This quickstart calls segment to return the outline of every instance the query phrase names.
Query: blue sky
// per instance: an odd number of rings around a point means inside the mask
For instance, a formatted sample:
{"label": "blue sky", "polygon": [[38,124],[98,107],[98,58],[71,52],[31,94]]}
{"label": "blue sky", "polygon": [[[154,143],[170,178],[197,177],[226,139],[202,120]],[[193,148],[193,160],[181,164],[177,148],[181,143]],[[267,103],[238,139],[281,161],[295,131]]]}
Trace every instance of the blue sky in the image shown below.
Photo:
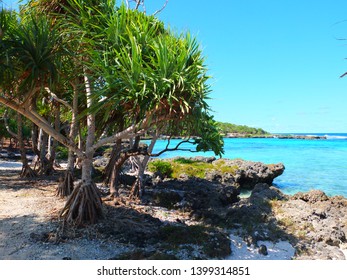
{"label": "blue sky", "polygon": [[[347,41],[337,39],[347,37],[347,1],[339,0],[227,0],[221,1],[169,0],[167,6],[158,16],[176,31],[189,31],[198,38],[207,59],[206,63],[213,77],[211,81],[212,89],[210,105],[216,120],[259,127],[271,132],[347,132],[347,78],[339,78],[347,69]],[[148,14],[166,0],[146,0]],[[15,1],[2,1],[7,5],[15,7]]]}

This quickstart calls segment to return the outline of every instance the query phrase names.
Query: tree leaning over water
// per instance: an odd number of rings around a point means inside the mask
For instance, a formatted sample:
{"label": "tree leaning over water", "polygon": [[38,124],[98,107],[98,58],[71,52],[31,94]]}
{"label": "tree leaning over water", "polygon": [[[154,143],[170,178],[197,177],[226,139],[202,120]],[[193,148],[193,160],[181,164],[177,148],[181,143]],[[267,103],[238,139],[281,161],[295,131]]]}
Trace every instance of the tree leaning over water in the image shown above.
{"label": "tree leaning over water", "polygon": [[[92,178],[92,161],[95,150],[107,144],[112,144],[123,139],[137,138],[153,128],[170,122],[192,124],[211,119],[206,101],[209,91],[207,70],[199,47],[195,39],[186,34],[178,35],[165,28],[163,23],[153,16],[148,16],[141,12],[128,9],[123,5],[117,8],[114,1],[96,1],[66,0],[64,4],[64,13],[56,14],[54,19],[30,17],[34,25],[38,22],[36,32],[40,35],[29,38],[38,43],[30,45],[31,51],[29,57],[30,67],[18,59],[21,55],[13,55],[14,47],[9,41],[1,40],[5,47],[1,51],[8,57],[7,66],[17,66],[9,72],[14,76],[7,82],[3,82],[0,87],[0,102],[25,116],[48,134],[73,151],[82,162],[82,183],[74,189],[62,212],[62,217],[69,222],[79,224],[86,222],[95,222],[102,214],[101,200]],[[46,96],[58,89],[67,93],[62,95],[71,106],[72,100],[78,100],[77,122],[86,129],[86,136],[83,147],[79,147],[74,139],[54,129],[48,121],[34,109],[39,96]],[[220,138],[202,137],[197,143],[199,149],[213,149],[218,153],[222,152]],[[15,43],[19,43],[24,55],[26,46],[20,38],[13,37]],[[17,89],[12,85],[14,77],[17,84]],[[70,75],[66,75],[65,69],[70,69]],[[29,77],[30,84],[23,82]],[[21,93],[24,101],[17,98]],[[10,37],[16,32],[9,33]]]}

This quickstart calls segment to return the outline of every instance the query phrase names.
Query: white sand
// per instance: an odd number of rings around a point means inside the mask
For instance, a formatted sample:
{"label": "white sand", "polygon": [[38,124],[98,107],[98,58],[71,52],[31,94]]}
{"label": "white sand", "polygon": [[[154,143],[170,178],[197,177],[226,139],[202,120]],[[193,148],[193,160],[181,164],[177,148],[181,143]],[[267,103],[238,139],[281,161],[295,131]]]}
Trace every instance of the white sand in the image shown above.
{"label": "white sand", "polygon": [[288,241],[279,241],[278,243],[274,243],[269,241],[258,241],[257,246],[264,245],[267,247],[268,255],[263,255],[258,253],[258,249],[253,246],[248,247],[241,237],[236,235],[232,233],[230,234],[232,254],[225,259],[232,260],[291,260],[295,253],[295,249],[292,246]]}

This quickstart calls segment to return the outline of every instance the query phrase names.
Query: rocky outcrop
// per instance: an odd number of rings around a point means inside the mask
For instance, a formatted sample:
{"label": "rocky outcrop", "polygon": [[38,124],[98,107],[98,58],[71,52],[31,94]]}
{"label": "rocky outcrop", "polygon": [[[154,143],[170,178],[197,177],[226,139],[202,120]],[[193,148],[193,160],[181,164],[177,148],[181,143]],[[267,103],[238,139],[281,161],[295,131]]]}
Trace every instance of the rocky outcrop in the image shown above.
{"label": "rocky outcrop", "polygon": [[[300,245],[304,244],[305,251],[314,252],[314,255],[309,257],[316,259],[346,259],[342,253],[341,248],[347,249],[347,199],[341,196],[329,197],[323,192],[318,190],[313,190],[307,193],[299,193],[293,196],[285,203],[281,207],[283,212],[278,216],[282,219],[291,220],[294,222],[293,231],[303,237],[299,242]],[[304,254],[297,259],[305,259],[308,257]]]}
{"label": "rocky outcrop", "polygon": [[[246,243],[254,246],[265,240],[275,242],[282,240],[289,241],[296,250],[295,259],[346,259],[343,250],[347,250],[347,199],[342,197],[328,197],[323,191],[315,190],[305,193],[298,193],[292,196],[283,194],[279,189],[271,185],[274,179],[282,174],[284,170],[283,164],[267,164],[242,160],[233,160],[209,158],[189,158],[189,160],[203,162],[206,169],[205,178],[196,178],[183,173],[177,179],[157,178],[152,178],[147,181],[146,191],[142,201],[146,206],[181,213],[185,218],[179,217],[168,227],[162,225],[155,228],[156,235],[150,231],[150,235],[164,243],[171,243],[171,234],[183,237],[177,244],[181,251],[188,241],[194,247],[195,238],[189,239],[197,232],[203,229],[206,242],[204,256],[220,258],[229,252],[229,244],[223,233],[217,233],[205,232],[205,228],[201,229],[189,226],[197,224],[215,228],[221,228],[235,230],[241,235]],[[248,198],[239,198],[241,188],[252,190]],[[258,253],[266,255],[267,247],[259,247]],[[198,253],[194,258],[203,258]],[[200,239],[199,244],[205,242]],[[217,243],[224,246],[216,246]],[[212,241],[217,239],[216,244]]]}
{"label": "rocky outcrop", "polygon": [[[257,183],[266,183],[271,185],[274,179],[279,176],[284,172],[285,168],[282,163],[272,164],[267,164],[239,159],[233,159],[235,160],[220,158],[222,159],[217,159],[214,157],[205,157],[197,156],[199,157],[178,158],[166,159],[166,161],[173,162],[179,160],[188,162],[185,167],[188,171],[189,167],[189,162],[204,164],[204,179],[211,182],[231,186],[238,188],[250,190],[254,188]],[[184,168],[180,168],[183,170],[179,177],[184,179],[190,176],[184,173]]]}
{"label": "rocky outcrop", "polygon": [[230,228],[238,228],[247,243],[254,246],[261,240],[268,240],[274,242],[281,240],[289,240],[296,250],[295,259],[319,259],[323,260],[334,259],[345,259],[347,250],[347,199],[341,196],[329,197],[323,192],[318,190],[313,190],[306,193],[298,193],[292,196],[283,194],[280,190],[267,184],[257,184],[248,198],[244,198],[230,207],[228,212],[225,216],[225,220]]}
{"label": "rocky outcrop", "polygon": [[153,188],[148,188],[146,191],[145,200],[152,205],[168,208],[190,213],[191,216],[199,220],[203,219],[207,224],[215,224],[221,221],[222,217],[218,213],[220,209],[226,208],[239,200],[239,191],[236,187],[221,184],[217,182],[211,182],[207,180],[195,178],[186,178],[184,179],[177,179],[165,180],[159,183]]}
{"label": "rocky outcrop", "polygon": [[282,163],[274,164],[266,164],[259,162],[252,162],[248,161],[236,160],[235,163],[238,167],[236,174],[234,177],[237,184],[242,188],[249,189],[253,189],[257,184],[261,183],[265,183],[271,185],[274,179],[279,176],[283,173],[285,168]]}
{"label": "rocky outcrop", "polygon": [[227,168],[221,168],[220,171],[216,171],[206,172],[206,180],[217,181],[223,184],[227,183],[239,188],[244,189],[252,189],[259,183],[265,183],[271,185],[274,179],[279,176],[284,172],[285,168],[282,163],[272,164],[265,164],[260,162],[256,162],[237,159],[236,160],[220,159],[212,162],[213,165],[217,166],[221,165],[234,168],[234,172],[222,172]]}
{"label": "rocky outcrop", "polygon": [[[249,201],[262,213],[268,215],[267,220],[272,226],[268,227],[276,230],[277,232],[281,231],[283,236],[287,236],[291,241],[297,250],[296,259],[345,259],[342,249],[347,249],[347,199],[341,196],[329,197],[323,192],[319,190],[315,190],[305,193],[298,193],[292,196],[283,195],[278,189],[264,185],[257,185],[253,191]],[[271,207],[271,212],[264,210],[265,208],[260,206],[267,202]]]}

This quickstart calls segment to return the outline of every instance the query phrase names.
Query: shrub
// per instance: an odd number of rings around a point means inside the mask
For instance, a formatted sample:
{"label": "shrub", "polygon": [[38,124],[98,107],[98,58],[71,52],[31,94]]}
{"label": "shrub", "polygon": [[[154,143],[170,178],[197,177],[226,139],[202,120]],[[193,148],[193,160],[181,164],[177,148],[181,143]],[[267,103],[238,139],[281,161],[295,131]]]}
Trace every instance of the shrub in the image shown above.
{"label": "shrub", "polygon": [[170,163],[166,161],[158,160],[154,161],[151,161],[148,166],[149,171],[153,172],[157,172],[162,174],[163,176],[168,177],[172,177],[173,169]]}
{"label": "shrub", "polygon": [[197,161],[193,161],[193,160],[181,157],[181,158],[174,159],[175,164],[176,163],[183,164],[192,164],[196,162]]}
{"label": "shrub", "polygon": [[67,148],[63,146],[58,146],[57,149],[56,154],[56,158],[59,159],[67,159],[68,157],[68,148]]}

